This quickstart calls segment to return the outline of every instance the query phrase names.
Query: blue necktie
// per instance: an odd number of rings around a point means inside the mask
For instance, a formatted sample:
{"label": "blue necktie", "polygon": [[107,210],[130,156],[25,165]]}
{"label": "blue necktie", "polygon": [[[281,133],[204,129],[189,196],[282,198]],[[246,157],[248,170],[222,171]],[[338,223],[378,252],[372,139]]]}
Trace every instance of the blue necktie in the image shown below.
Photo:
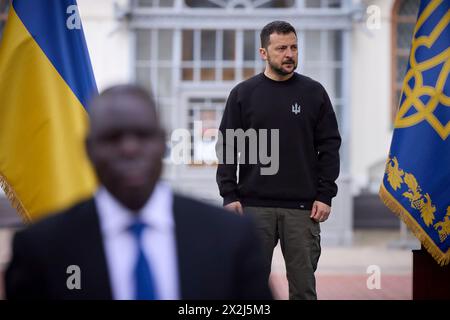
{"label": "blue necktie", "polygon": [[137,221],[131,225],[129,229],[132,233],[134,237],[136,242],[137,252],[137,257],[136,264],[134,270],[135,294],[135,300],[156,300],[154,284],[152,276],[151,268],[145,255],[142,244],[142,235],[146,225],[139,221]]}

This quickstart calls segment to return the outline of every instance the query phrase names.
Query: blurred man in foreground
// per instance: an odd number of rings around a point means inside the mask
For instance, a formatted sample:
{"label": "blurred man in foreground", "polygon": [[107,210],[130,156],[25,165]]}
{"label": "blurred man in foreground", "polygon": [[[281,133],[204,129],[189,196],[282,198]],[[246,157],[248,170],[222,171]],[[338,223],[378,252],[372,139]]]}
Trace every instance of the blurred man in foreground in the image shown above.
{"label": "blurred man in foreground", "polygon": [[174,194],[168,186],[159,181],[165,147],[164,134],[157,117],[154,101],[143,89],[129,85],[108,88],[92,102],[90,108],[91,129],[86,143],[88,153],[97,174],[100,186],[94,197],[76,205],[66,211],[39,222],[16,234],[13,243],[13,257],[6,274],[6,294],[8,299],[126,299],[152,300],[157,299],[271,299],[265,276],[260,251],[252,224],[248,219],[231,215],[217,208]]}

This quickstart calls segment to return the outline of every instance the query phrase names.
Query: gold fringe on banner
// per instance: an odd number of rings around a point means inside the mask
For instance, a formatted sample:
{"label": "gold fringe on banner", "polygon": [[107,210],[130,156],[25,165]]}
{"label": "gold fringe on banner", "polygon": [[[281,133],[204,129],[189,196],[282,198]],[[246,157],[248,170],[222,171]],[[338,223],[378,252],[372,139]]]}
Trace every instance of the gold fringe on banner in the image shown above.
{"label": "gold fringe on banner", "polygon": [[0,186],[3,190],[12,207],[16,210],[19,215],[22,219],[24,223],[30,223],[31,221],[29,214],[12,187],[11,187],[6,178],[0,172]]}
{"label": "gold fringe on banner", "polygon": [[410,214],[387,190],[384,185],[384,182],[382,182],[379,193],[379,195],[384,204],[395,214],[401,219],[419,240],[430,254],[437,262],[441,266],[447,266],[450,262],[450,250],[445,253],[440,250],[435,243]]}

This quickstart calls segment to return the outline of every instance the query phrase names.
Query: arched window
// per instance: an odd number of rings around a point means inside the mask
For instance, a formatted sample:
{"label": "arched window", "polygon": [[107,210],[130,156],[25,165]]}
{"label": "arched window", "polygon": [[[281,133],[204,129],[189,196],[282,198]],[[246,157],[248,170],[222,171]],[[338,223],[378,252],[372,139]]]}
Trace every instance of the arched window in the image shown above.
{"label": "arched window", "polygon": [[396,0],[393,7],[392,18],[392,114],[392,119],[394,121],[402,89],[402,84],[408,63],[411,44],[419,7],[420,0]]}

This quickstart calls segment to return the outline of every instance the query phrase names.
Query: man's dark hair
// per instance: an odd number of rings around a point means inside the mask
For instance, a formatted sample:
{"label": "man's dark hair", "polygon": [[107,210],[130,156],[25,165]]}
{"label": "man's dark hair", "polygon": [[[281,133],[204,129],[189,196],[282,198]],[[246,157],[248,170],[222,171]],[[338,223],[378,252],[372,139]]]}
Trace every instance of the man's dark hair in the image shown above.
{"label": "man's dark hair", "polygon": [[266,25],[261,31],[260,35],[261,43],[261,47],[267,49],[270,39],[270,35],[274,33],[281,34],[287,34],[292,32],[296,35],[297,35],[295,29],[292,25],[287,22],[283,21],[273,21]]}

